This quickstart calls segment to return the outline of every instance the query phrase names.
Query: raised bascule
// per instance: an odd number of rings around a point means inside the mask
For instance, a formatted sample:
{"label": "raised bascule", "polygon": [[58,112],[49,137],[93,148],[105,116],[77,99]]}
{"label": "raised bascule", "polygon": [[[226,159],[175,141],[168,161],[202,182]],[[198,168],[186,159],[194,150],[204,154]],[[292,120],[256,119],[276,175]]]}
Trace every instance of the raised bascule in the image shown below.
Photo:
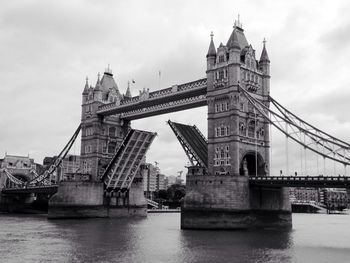
{"label": "raised bascule", "polygon": [[[270,176],[270,125],[274,126],[285,135],[287,140],[294,140],[306,149],[314,152],[327,159],[343,164],[345,171],[350,162],[350,145],[316,128],[290,112],[270,96],[270,62],[264,41],[260,59],[256,59],[255,51],[246,39],[241,23],[236,21],[226,45],[220,43],[219,48],[215,47],[212,33],[207,56],[207,66],[206,77],[190,82],[155,91],[144,89],[136,96],[132,96],[129,86],[125,94],[121,94],[109,68],[98,78],[95,86],[90,86],[87,79],[82,95],[82,113],[81,123],[71,139],[46,172],[35,176],[30,182],[23,182],[3,167],[3,173],[14,187],[6,187],[2,189],[2,203],[12,200],[11,196],[32,193],[55,193],[49,201],[49,218],[146,216],[147,201],[143,194],[143,165],[147,151],[157,133],[131,129],[131,120],[204,106],[208,107],[208,138],[204,137],[197,127],[174,122],[169,120],[168,125],[175,134],[189,159],[190,163],[186,179],[186,194],[181,211],[181,229],[237,229],[267,227],[292,227],[291,209],[287,187],[303,186],[326,187],[348,187],[348,177],[301,177],[281,176]],[[58,186],[49,184],[47,179],[60,164],[74,142],[81,131],[81,164],[80,173],[72,174],[69,178],[60,182]],[[276,110],[271,110],[270,103],[274,106]]]}

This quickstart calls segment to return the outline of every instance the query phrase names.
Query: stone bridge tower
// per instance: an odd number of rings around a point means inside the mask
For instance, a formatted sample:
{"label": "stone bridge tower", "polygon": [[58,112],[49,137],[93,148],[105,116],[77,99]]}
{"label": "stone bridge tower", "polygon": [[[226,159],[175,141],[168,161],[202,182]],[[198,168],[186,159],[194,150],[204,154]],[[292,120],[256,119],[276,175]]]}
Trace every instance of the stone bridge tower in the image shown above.
{"label": "stone bridge tower", "polygon": [[111,116],[105,117],[97,115],[97,110],[100,105],[114,102],[118,105],[127,95],[131,97],[129,87],[125,95],[121,94],[115,81],[111,70],[107,68],[101,79],[99,73],[95,87],[89,86],[87,80],[82,95],[82,106],[81,123],[82,127],[81,134],[81,171],[92,175],[94,181],[99,181],[98,177],[102,174],[109,160],[113,157],[116,148],[123,139],[131,123],[120,120],[118,116]]}
{"label": "stone bridge tower", "polygon": [[[270,89],[270,62],[264,42],[260,60],[256,60],[255,51],[245,37],[243,28],[239,21],[236,21],[231,35],[224,46],[222,42],[216,50],[212,33],[207,58],[207,89],[208,111],[208,175],[187,176],[187,191],[182,216],[182,228],[244,228],[261,225],[265,215],[272,211],[277,214],[277,218],[286,211],[286,218],[275,222],[290,225],[290,209],[287,190],[279,189],[275,190],[253,189],[249,187],[249,176],[269,176],[270,165],[269,150],[269,123],[255,111],[254,107],[244,96],[240,91],[240,87],[252,93],[254,97],[269,106],[268,96]],[[269,226],[274,225],[270,221]]]}

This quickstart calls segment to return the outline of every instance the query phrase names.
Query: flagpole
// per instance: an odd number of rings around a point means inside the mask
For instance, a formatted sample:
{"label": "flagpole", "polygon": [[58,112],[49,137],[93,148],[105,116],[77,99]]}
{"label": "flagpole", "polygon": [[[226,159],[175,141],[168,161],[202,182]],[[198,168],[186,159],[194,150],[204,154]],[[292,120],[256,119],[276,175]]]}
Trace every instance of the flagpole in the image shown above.
{"label": "flagpole", "polygon": [[158,74],[159,76],[158,85],[158,89],[160,89],[161,76],[161,72],[160,69],[158,73],[160,74]]}

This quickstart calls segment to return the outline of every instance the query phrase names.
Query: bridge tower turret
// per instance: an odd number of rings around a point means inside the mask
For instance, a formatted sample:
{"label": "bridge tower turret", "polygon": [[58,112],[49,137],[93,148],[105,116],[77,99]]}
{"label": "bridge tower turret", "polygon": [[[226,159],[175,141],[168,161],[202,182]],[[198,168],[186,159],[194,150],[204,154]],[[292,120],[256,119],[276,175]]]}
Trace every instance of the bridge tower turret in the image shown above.
{"label": "bridge tower turret", "polygon": [[110,159],[114,154],[116,149],[121,142],[125,135],[129,126],[121,121],[118,116],[112,116],[104,117],[97,115],[98,106],[109,103],[118,103],[123,99],[119,91],[111,70],[107,68],[101,79],[99,73],[95,87],[88,88],[88,84],[85,85],[82,98],[82,113],[81,122],[82,126],[81,135],[81,171],[84,173],[91,174],[93,181],[99,181],[99,176],[102,174]]}
{"label": "bridge tower turret", "polygon": [[213,39],[214,35],[212,31],[210,35],[211,39],[207,55],[206,54],[207,60],[207,69],[208,71],[212,69],[214,69],[213,68],[215,64],[216,54],[216,50]]}
{"label": "bridge tower turret", "polygon": [[262,74],[262,83],[264,95],[269,95],[270,91],[270,62],[266,48],[266,40],[264,39],[263,43],[263,47],[261,55],[259,62],[259,70],[261,70]]}
{"label": "bridge tower turret", "polygon": [[[291,226],[290,208],[287,191],[283,189],[271,190],[254,189],[249,186],[249,177],[256,176],[268,176],[270,168],[269,157],[269,125],[242,93],[241,88],[253,94],[253,96],[269,107],[269,71],[270,63],[264,42],[262,54],[260,61],[255,58],[255,51],[246,39],[242,25],[238,19],[234,25],[232,32],[226,46],[221,43],[216,52],[212,38],[207,56],[207,92],[208,114],[208,170],[206,175],[194,175],[188,174],[186,183],[188,187],[182,212],[181,223],[182,228],[246,228],[263,225],[265,216],[270,213],[278,215],[273,222],[269,222],[269,226],[274,224],[287,226]],[[285,217],[281,219],[280,214],[281,210]]]}

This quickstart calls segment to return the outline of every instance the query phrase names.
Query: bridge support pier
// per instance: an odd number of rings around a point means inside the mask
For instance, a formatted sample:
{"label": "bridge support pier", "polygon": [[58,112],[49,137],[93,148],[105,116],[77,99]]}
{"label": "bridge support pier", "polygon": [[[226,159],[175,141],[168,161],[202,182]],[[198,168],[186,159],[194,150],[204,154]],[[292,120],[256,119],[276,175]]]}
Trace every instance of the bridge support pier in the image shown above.
{"label": "bridge support pier", "polygon": [[284,188],[255,188],[249,187],[248,177],[244,176],[238,176],[222,175],[214,176],[192,175],[187,177],[187,191],[181,213],[181,229],[239,229],[262,228],[289,228],[292,226],[291,211],[291,207],[289,201],[288,190]]}
{"label": "bridge support pier", "polygon": [[120,192],[107,196],[104,192],[104,184],[101,182],[77,181],[65,181],[60,183],[56,194],[52,196],[49,201],[48,216],[49,219],[80,218],[116,218],[134,216],[147,217],[147,202],[143,193],[143,178],[135,177],[133,182],[129,190],[125,192]]}
{"label": "bridge support pier", "polygon": [[103,183],[98,182],[76,181],[63,181],[65,182],[60,182],[57,193],[53,195],[49,201],[48,216],[49,219],[72,218],[104,217],[107,217],[107,211],[104,206],[103,201]]}
{"label": "bridge support pier", "polygon": [[139,176],[136,176],[133,181],[129,190],[123,193],[113,193],[114,197],[113,195],[109,200],[108,205],[108,217],[112,218],[131,217],[147,217],[147,201],[144,196],[143,183],[143,178]]}

